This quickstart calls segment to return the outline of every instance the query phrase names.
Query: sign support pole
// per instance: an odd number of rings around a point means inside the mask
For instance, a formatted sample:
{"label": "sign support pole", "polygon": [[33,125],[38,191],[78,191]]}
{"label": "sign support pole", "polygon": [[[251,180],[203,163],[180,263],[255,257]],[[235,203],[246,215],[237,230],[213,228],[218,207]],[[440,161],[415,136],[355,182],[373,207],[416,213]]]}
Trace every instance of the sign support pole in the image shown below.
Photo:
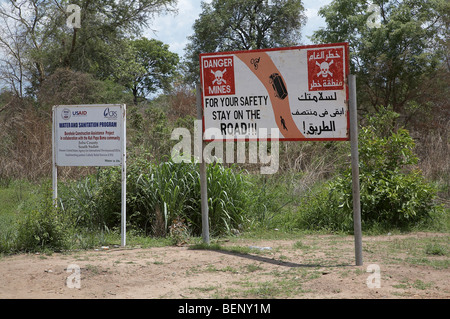
{"label": "sign support pole", "polygon": [[[201,197],[202,226],[202,236],[204,244],[210,244],[209,227],[209,210],[208,206],[207,185],[207,175],[206,164],[203,158],[204,143],[203,138],[203,132],[201,132],[201,147],[199,144],[200,150],[199,167],[200,175]],[[201,86],[197,82],[196,89],[196,94],[197,116],[197,120],[202,120],[202,110]],[[202,130],[202,127],[199,128]]]}
{"label": "sign support pole", "polygon": [[56,120],[55,121],[56,109],[57,108],[53,107],[52,114],[53,123],[52,136],[52,179],[53,199],[53,204],[56,208],[57,206],[57,170],[56,157],[55,144],[56,146],[55,140]]}
{"label": "sign support pole", "polygon": [[122,138],[122,159],[121,172],[122,170],[121,177],[121,246],[126,246],[126,179],[127,181],[126,172],[126,105],[122,105],[122,115],[123,113],[122,119],[123,119],[122,123],[123,127]]}
{"label": "sign support pole", "polygon": [[359,266],[363,265],[362,248],[361,212],[360,203],[359,165],[358,140],[357,108],[356,93],[356,76],[352,74],[348,75],[349,95],[350,128],[351,154],[352,178],[353,213],[354,226],[355,254],[356,265]]}

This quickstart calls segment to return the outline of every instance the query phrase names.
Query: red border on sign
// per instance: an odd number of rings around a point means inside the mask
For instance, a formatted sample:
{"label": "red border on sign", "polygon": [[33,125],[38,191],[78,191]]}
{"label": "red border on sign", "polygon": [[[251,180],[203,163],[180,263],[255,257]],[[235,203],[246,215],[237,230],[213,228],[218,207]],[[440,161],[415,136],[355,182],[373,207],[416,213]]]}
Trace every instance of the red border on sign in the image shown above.
{"label": "red border on sign", "polygon": [[[273,140],[284,141],[346,141],[350,140],[349,93],[348,81],[349,69],[349,46],[347,42],[342,42],[340,43],[335,43],[312,45],[298,46],[278,48],[274,48],[251,50],[228,51],[208,53],[202,53],[199,55],[200,75],[200,85],[202,109],[204,110],[204,86],[202,72],[203,74],[202,61],[202,57],[207,56],[226,55],[244,53],[266,52],[277,51],[281,51],[303,49],[309,49],[339,46],[344,46],[345,55],[344,64],[345,62],[344,73],[345,71],[344,78],[346,95],[347,109],[347,137],[341,138],[287,138],[283,137],[277,138],[239,138],[225,139],[227,138],[219,139],[204,139],[205,142],[220,141],[269,141]],[[205,119],[202,114],[202,138],[205,131]]]}

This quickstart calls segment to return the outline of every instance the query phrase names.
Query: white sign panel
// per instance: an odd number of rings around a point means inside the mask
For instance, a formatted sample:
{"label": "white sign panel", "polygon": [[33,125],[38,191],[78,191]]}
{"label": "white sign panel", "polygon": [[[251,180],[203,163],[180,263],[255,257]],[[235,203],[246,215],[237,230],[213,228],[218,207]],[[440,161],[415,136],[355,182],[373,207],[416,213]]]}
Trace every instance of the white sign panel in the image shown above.
{"label": "white sign panel", "polygon": [[280,140],[349,140],[348,89],[347,79],[349,66],[348,61],[348,43],[343,43],[273,49],[211,53],[200,54],[204,132],[204,140],[233,140],[269,138],[273,129],[278,129]]}
{"label": "white sign panel", "polygon": [[55,161],[57,166],[119,166],[122,164],[124,131],[124,112],[125,110],[123,105],[62,105],[54,107],[53,113]]}

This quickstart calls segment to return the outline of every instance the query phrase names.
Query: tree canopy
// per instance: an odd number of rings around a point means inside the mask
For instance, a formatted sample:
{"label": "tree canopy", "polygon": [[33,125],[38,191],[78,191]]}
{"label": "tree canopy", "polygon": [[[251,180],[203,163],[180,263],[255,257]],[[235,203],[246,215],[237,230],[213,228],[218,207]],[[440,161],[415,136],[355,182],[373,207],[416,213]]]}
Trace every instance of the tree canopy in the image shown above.
{"label": "tree canopy", "polygon": [[213,0],[210,4],[202,2],[202,12],[193,25],[194,33],[189,39],[189,43],[186,48],[186,62],[188,70],[188,79],[196,82],[199,72],[198,57],[199,53],[225,51],[246,50],[288,46],[299,44],[301,27],[305,23],[304,8],[301,1],[297,0]]}
{"label": "tree canopy", "polygon": [[[122,41],[141,34],[144,27],[148,27],[148,22],[151,17],[162,12],[173,11],[176,0],[82,0],[72,1],[64,0],[60,1],[48,0],[28,0],[20,1],[11,0],[0,3],[0,19],[2,27],[0,31],[0,48],[2,55],[2,78],[7,81],[20,97],[25,93],[25,83],[29,83],[28,90],[32,95],[47,77],[59,68],[68,68],[72,70],[92,74],[99,79],[107,79],[113,72],[113,66],[108,56],[111,48],[123,45]],[[80,6],[81,22],[81,28],[69,28],[65,23],[70,14],[65,11],[69,3]]]}
{"label": "tree canopy", "polygon": [[326,27],[315,32],[312,40],[318,43],[350,42],[351,71],[358,75],[358,104],[364,111],[371,112],[390,107],[405,118],[409,118],[413,113],[425,109],[429,100],[429,87],[433,86],[440,102],[434,96],[435,103],[430,107],[442,107],[442,99],[445,99],[442,81],[448,80],[449,54],[448,48],[449,30],[448,26],[450,5],[447,0],[429,0],[425,1],[409,0],[377,0],[373,1],[380,14],[378,27],[373,25],[369,19],[372,13],[366,0],[334,0],[318,12],[326,20]]}
{"label": "tree canopy", "polygon": [[161,89],[168,93],[171,87],[171,82],[176,74],[176,67],[179,61],[178,55],[169,51],[169,46],[160,41],[153,39],[150,40],[144,37],[139,39],[123,41],[123,45],[118,50],[120,52],[112,51],[109,59],[112,61],[113,71],[110,77],[131,91],[134,97],[134,103],[137,104],[139,96],[144,98],[149,94]]}

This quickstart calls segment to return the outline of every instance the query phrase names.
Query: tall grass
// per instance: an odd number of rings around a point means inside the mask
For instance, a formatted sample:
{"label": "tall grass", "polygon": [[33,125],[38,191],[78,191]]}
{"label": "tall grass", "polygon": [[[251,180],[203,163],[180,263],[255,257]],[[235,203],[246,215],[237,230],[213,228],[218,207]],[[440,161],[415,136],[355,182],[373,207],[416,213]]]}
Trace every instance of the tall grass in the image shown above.
{"label": "tall grass", "polygon": [[[127,227],[147,235],[162,237],[167,235],[170,227],[174,221],[184,220],[189,226],[189,231],[195,235],[201,234],[201,218],[200,177],[197,163],[177,163],[170,161],[154,164],[138,158],[130,160],[127,181]],[[71,216],[76,226],[91,230],[105,230],[120,226],[120,171],[115,169],[103,169],[98,173],[87,177],[79,181],[65,184],[60,186],[60,205],[65,214]],[[210,231],[213,236],[226,234],[249,225],[249,220],[246,216],[250,214],[249,208],[253,207],[255,193],[254,188],[242,172],[237,171],[233,168],[226,168],[220,164],[210,164],[207,169],[209,216]]]}
{"label": "tall grass", "polygon": [[130,199],[129,206],[133,212],[130,219],[132,226],[143,230],[147,234],[152,234],[158,236],[165,236],[172,221],[176,218],[189,217],[190,222],[196,225],[195,220],[195,212],[198,207],[196,192],[199,177],[195,165],[188,163],[182,163],[178,164],[169,161],[156,165],[150,165],[147,170],[139,175],[134,181],[134,191],[135,197]]}
{"label": "tall grass", "polygon": [[248,216],[251,214],[249,205],[253,198],[254,193],[251,190],[254,186],[247,181],[243,174],[233,172],[232,168],[225,168],[219,164],[208,166],[207,172],[208,194],[208,202],[210,221],[210,225],[214,225],[212,234],[218,231],[228,233],[235,229],[241,229],[249,223]]}

